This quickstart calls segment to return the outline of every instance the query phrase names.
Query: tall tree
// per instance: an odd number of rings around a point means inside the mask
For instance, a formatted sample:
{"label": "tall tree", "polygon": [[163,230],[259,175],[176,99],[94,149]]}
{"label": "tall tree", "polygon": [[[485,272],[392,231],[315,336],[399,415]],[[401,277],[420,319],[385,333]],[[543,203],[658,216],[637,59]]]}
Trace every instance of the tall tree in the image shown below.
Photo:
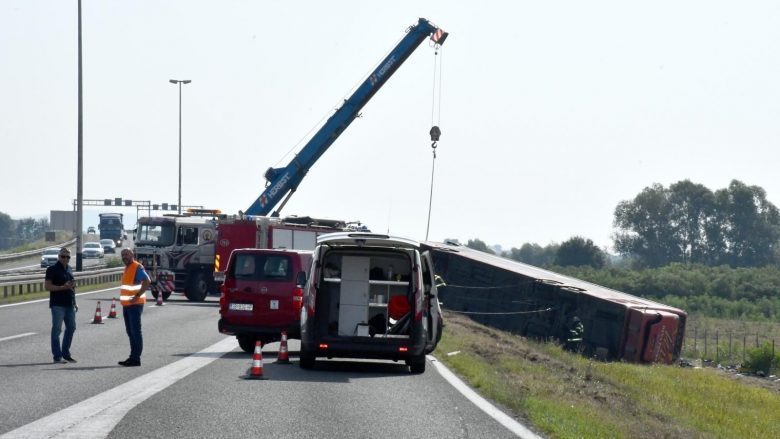
{"label": "tall tree", "polygon": [[737,180],[733,180],[728,188],[712,192],[702,185],[685,180],[674,184],[667,189],[658,184],[646,188],[632,200],[619,203],[615,211],[614,225],[618,229],[613,236],[616,250],[624,255],[632,257],[644,266],[657,267],[676,262],[715,265],[725,264],[743,267],[768,265],[778,261],[780,234],[780,213],[777,207],[767,200],[765,191],[757,186],[749,186]]}
{"label": "tall tree", "polygon": [[709,220],[715,212],[715,198],[713,193],[703,185],[693,183],[688,179],[671,185],[669,189],[669,201],[671,205],[671,219],[674,232],[681,248],[683,261],[691,263],[706,263],[708,258],[707,237],[705,230]]}
{"label": "tall tree", "polygon": [[9,215],[8,215],[0,211],[0,249],[8,248],[12,246],[13,238],[15,238],[15,231],[14,222]]}
{"label": "tall tree", "polygon": [[476,238],[473,240],[469,239],[466,245],[467,247],[484,252],[492,254],[496,253],[484,242]]}
{"label": "tall tree", "polygon": [[733,180],[727,189],[719,190],[716,194],[719,209],[727,222],[724,233],[728,246],[728,252],[731,266],[761,266],[770,264],[775,262],[775,248],[780,238],[780,213],[777,207],[766,199],[766,194],[763,188],[756,186],[748,186],[737,180]]}
{"label": "tall tree", "polygon": [[48,228],[48,219],[45,218],[37,219],[30,217],[26,218],[23,218],[16,221],[16,236],[23,241],[33,241],[44,237],[46,229]]}
{"label": "tall tree", "polygon": [[579,236],[575,236],[561,244],[557,252],[555,260],[555,265],[564,266],[590,266],[596,268],[602,268],[605,264],[605,256],[603,251],[593,243],[592,239],[586,239]]}
{"label": "tall tree", "polygon": [[658,183],[646,188],[631,201],[621,201],[616,208],[614,225],[618,230],[613,237],[616,250],[625,255],[636,255],[641,262],[650,267],[657,267],[673,262],[682,262],[684,245],[679,239],[672,221],[673,206],[670,200],[670,192]]}
{"label": "tall tree", "polygon": [[509,252],[505,252],[504,256],[517,261],[536,266],[542,267],[550,265],[554,262],[555,256],[559,247],[558,244],[552,243],[544,247],[541,246],[535,243],[524,243],[519,249],[513,247]]}

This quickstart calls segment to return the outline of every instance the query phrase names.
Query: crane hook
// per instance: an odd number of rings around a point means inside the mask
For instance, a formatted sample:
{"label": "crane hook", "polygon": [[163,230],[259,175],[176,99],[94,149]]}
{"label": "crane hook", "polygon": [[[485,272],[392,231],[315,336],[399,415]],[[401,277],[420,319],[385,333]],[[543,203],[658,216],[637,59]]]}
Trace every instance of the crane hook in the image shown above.
{"label": "crane hook", "polygon": [[433,126],[430,131],[429,133],[433,142],[435,142],[439,140],[441,135],[441,131],[439,127],[437,126]]}
{"label": "crane hook", "polygon": [[431,137],[431,142],[432,140],[431,146],[434,158],[436,157],[436,153],[437,143],[440,138],[441,134],[441,129],[437,126],[433,126],[430,131],[429,133]]}

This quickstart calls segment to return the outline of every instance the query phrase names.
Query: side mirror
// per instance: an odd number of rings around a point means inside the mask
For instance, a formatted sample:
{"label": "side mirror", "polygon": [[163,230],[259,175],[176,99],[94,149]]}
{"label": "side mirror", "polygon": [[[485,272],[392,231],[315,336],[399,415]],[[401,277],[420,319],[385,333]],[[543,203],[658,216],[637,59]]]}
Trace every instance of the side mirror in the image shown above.
{"label": "side mirror", "polygon": [[307,281],[307,277],[305,272],[300,270],[297,274],[296,279],[296,286],[300,288],[306,287],[305,286]]}

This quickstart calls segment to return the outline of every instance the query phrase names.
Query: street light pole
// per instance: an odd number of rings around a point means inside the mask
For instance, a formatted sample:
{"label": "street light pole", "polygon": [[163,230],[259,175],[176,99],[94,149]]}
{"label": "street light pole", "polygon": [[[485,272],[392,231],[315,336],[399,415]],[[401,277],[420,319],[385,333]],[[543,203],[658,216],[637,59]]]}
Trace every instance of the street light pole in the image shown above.
{"label": "street light pole", "polygon": [[173,84],[178,84],[179,88],[179,152],[178,169],[179,173],[178,182],[178,213],[181,214],[181,187],[182,165],[182,145],[181,122],[182,118],[181,105],[181,88],[182,84],[189,84],[192,80],[182,80],[170,79],[169,82]]}
{"label": "street light pole", "polygon": [[76,240],[76,271],[81,272],[83,268],[82,255],[83,211],[83,101],[82,78],[82,27],[81,0],[78,3],[78,113],[77,144],[77,195]]}

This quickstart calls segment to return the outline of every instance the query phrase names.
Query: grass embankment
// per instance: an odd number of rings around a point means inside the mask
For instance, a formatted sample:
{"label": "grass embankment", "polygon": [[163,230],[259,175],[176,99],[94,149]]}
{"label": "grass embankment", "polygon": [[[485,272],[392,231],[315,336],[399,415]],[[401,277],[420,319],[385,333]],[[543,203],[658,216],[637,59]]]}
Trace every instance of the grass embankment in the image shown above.
{"label": "grass embankment", "polygon": [[780,385],[767,389],[708,368],[698,369],[671,366],[597,362],[562,350],[553,344],[537,343],[509,333],[488,328],[460,315],[447,313],[444,335],[434,355],[461,376],[483,395],[503,405],[538,431],[549,437],[607,437],[611,438],[662,437],[686,438],[711,437],[776,437],[780,418]]}
{"label": "grass embankment", "polygon": [[61,246],[57,243],[64,243],[74,238],[73,233],[61,231],[57,231],[55,234],[55,241],[52,242],[41,239],[11,248],[2,250],[0,250],[0,254],[11,254],[20,253],[28,251]]}

